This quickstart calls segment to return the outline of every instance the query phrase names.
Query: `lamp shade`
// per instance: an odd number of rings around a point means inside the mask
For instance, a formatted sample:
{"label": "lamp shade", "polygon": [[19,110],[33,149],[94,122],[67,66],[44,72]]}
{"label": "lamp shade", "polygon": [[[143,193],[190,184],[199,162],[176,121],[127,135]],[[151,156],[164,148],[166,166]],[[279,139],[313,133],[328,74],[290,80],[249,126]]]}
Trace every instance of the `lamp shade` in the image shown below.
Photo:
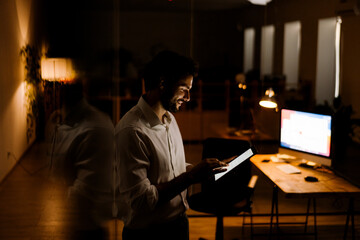
{"label": "lamp shade", "polygon": [[71,59],[61,58],[46,58],[41,61],[41,73],[42,77],[44,80],[53,81],[69,81],[73,79],[74,77]]}
{"label": "lamp shade", "polygon": [[272,1],[270,0],[248,0],[249,2],[255,5],[265,5],[270,2]]}
{"label": "lamp shade", "polygon": [[267,108],[276,108],[277,106],[277,102],[275,98],[275,94],[272,88],[266,89],[265,96],[263,96],[259,103],[260,106]]}

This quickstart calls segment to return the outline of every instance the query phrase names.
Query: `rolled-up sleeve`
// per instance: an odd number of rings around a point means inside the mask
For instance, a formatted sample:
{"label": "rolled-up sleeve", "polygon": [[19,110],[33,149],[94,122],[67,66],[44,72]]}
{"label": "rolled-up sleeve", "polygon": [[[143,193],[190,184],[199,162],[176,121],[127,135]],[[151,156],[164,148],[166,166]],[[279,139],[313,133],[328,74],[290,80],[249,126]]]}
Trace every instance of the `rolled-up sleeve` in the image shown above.
{"label": "rolled-up sleeve", "polygon": [[152,185],[148,177],[148,171],[150,167],[150,161],[149,157],[150,155],[147,137],[142,132],[132,128],[125,128],[116,134],[116,143],[119,178],[119,189],[122,200],[126,205],[121,207],[130,207],[132,212],[150,211],[155,208],[158,200],[158,193],[156,187]]}

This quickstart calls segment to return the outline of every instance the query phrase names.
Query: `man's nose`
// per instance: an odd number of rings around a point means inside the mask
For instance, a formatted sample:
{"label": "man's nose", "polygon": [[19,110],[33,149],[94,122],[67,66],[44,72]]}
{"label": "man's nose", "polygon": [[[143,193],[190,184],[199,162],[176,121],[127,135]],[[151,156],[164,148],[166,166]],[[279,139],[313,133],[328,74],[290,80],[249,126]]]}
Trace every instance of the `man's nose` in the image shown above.
{"label": "man's nose", "polygon": [[184,100],[187,102],[191,101],[190,100],[190,91],[188,90],[184,92]]}

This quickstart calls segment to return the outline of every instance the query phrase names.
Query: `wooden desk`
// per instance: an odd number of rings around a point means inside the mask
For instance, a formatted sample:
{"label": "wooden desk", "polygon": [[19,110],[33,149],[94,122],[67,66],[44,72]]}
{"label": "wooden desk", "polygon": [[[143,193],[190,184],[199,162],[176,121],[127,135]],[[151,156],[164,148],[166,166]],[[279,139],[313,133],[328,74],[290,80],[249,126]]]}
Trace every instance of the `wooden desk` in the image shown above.
{"label": "wooden desk", "polygon": [[[300,174],[288,174],[275,167],[285,163],[275,163],[271,161],[266,163],[261,161],[265,159],[270,159],[271,154],[265,154],[263,155],[256,155],[251,158],[251,162],[278,187],[284,192],[286,197],[302,197],[306,198],[313,197],[360,197],[360,188],[357,187],[350,183],[346,180],[332,173],[329,173],[317,171],[310,168],[298,167],[295,161],[291,163],[298,168],[301,172]],[[303,179],[307,176],[314,176],[318,178],[319,182],[307,182]]]}
{"label": "wooden desk", "polygon": [[[287,163],[261,162],[265,159],[269,159],[274,155],[266,154],[259,154],[251,158],[251,161],[257,169],[263,173],[274,184],[270,226],[270,234],[271,234],[273,222],[272,221],[275,214],[277,228],[279,224],[278,219],[278,202],[277,193],[278,189],[284,192],[285,197],[292,198],[296,197],[299,198],[309,198],[308,207],[305,224],[307,224],[307,218],[308,218],[311,199],[313,203],[314,225],[314,231],[315,239],[317,239],[316,218],[316,198],[340,197],[349,198],[349,206],[344,235],[345,240],[349,223],[349,219],[351,216],[352,224],[352,236],[355,240],[354,219],[354,214],[353,199],[360,196],[360,188],[357,187],[350,183],[346,180],[332,173],[318,171],[313,169],[296,166],[298,161],[292,161],[291,164],[297,167],[302,172],[299,174],[287,174],[276,167],[281,164],[285,164]],[[307,176],[314,176],[318,178],[319,182],[307,182],[303,179]]]}

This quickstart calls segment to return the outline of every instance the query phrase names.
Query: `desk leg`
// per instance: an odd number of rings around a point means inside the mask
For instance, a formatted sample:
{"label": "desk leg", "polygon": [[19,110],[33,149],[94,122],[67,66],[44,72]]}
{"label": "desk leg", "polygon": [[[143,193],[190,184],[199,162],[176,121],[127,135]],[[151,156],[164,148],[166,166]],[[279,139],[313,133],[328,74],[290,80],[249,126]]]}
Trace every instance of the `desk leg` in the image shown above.
{"label": "desk leg", "polygon": [[[275,190],[276,186],[274,186],[273,189],[272,204],[271,210],[270,221],[269,239],[271,239],[272,234],[272,230],[273,222],[274,211],[275,197],[274,198],[275,194]],[[347,227],[346,228],[347,230]]]}
{"label": "desk leg", "polygon": [[[278,187],[274,185],[273,190],[272,205],[271,209],[270,224],[269,239],[271,239],[272,235],[273,222],[274,214],[275,214],[276,219],[276,223],[275,223],[278,234],[280,232],[279,223],[278,199]],[[316,198],[309,198],[308,201],[307,211],[305,225],[305,233],[307,232],[308,216],[309,218],[310,211],[311,199],[313,202],[313,208],[314,228],[314,236],[315,240],[317,240],[317,228],[316,207]],[[352,223],[354,223],[353,216],[354,218],[353,210],[353,206],[352,209]],[[348,219],[347,218],[346,229],[347,230],[348,223]],[[352,229],[353,231],[353,236],[354,234],[354,229]],[[349,213],[348,216],[349,218]]]}
{"label": "desk leg", "polygon": [[218,240],[223,240],[223,216],[217,216],[216,229],[216,234],[215,239]]}
{"label": "desk leg", "polygon": [[351,200],[352,204],[351,202],[352,209],[351,211],[352,227],[352,239],[355,240],[355,228],[354,213],[354,202],[352,197]]}
{"label": "desk leg", "polygon": [[253,240],[254,231],[253,230],[253,220],[252,211],[250,211],[250,217],[251,231],[251,240]]}
{"label": "desk leg", "polygon": [[278,211],[278,187],[275,185],[273,188],[272,206],[271,210],[270,223],[269,239],[271,239],[272,235],[273,220],[274,214],[274,209],[275,207],[276,220],[276,224],[277,230],[279,230],[279,226]]}
{"label": "desk leg", "polygon": [[317,238],[317,228],[316,211],[316,198],[309,198],[308,201],[307,207],[307,211],[306,215],[305,224],[304,233],[308,232],[307,231],[308,222],[308,218],[310,213],[310,210],[311,200],[313,200],[313,209],[314,225],[314,236],[316,240]]}
{"label": "desk leg", "polygon": [[278,203],[278,187],[276,190],[276,206],[275,204],[276,212],[276,226],[278,233],[279,231],[279,227],[280,229],[279,224],[279,218]]}
{"label": "desk leg", "polygon": [[355,199],[351,198],[349,200],[349,206],[346,221],[344,236],[344,240],[348,239],[347,238],[347,235],[349,223],[350,216],[351,218],[351,222],[352,226],[351,227],[352,235],[352,239],[355,240],[355,235],[354,218],[354,200]]}
{"label": "desk leg", "polygon": [[313,198],[313,206],[314,222],[314,234],[315,240],[317,240],[317,227],[316,212],[316,198]]}
{"label": "desk leg", "polygon": [[310,211],[311,199],[310,197],[308,200],[307,209],[305,223],[304,233],[308,232],[307,231],[308,219]]}

